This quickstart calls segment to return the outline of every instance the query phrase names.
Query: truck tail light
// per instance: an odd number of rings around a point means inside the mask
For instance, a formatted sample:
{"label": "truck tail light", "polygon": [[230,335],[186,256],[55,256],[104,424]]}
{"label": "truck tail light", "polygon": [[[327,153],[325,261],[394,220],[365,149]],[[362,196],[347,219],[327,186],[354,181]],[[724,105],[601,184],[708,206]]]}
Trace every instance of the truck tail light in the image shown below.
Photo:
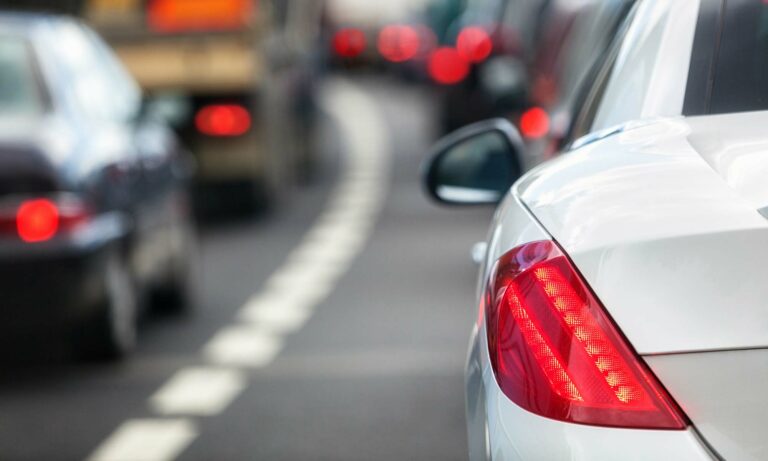
{"label": "truck tail light", "polygon": [[240,136],[246,133],[250,130],[252,122],[251,116],[247,109],[237,104],[215,104],[202,107],[197,113],[195,119],[195,125],[199,132],[206,135],[218,137],[229,137]]}
{"label": "truck tail light", "polygon": [[505,395],[522,408],[545,417],[567,422],[614,427],[657,429],[685,429],[687,421],[681,410],[628,344],[571,262],[553,241],[538,241],[513,249],[498,261],[492,273],[487,294],[486,307],[489,352],[497,381]]}

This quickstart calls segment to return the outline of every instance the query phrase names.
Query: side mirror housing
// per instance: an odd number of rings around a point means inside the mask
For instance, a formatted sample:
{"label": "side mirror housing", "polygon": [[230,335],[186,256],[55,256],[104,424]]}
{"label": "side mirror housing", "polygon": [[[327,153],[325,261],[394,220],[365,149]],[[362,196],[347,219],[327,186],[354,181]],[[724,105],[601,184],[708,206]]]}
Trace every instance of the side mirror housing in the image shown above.
{"label": "side mirror housing", "polygon": [[521,156],[525,147],[518,130],[507,119],[493,119],[474,124],[456,131],[439,141],[433,149],[425,166],[423,179],[428,195],[438,202],[456,205],[483,205],[496,204],[502,200],[512,185],[522,175],[522,165]]}

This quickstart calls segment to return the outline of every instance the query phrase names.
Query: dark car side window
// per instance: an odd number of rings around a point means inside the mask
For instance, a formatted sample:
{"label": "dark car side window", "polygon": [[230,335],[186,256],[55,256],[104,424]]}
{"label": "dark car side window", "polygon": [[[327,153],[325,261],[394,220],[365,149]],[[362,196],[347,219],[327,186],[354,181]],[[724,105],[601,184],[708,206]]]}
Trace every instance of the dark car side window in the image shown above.
{"label": "dark car side window", "polygon": [[564,143],[565,146],[573,146],[575,141],[589,134],[594,121],[615,67],[616,60],[619,54],[624,38],[637,10],[636,4],[627,15],[616,34],[607,52],[607,56],[599,69],[595,71],[594,83],[589,90],[584,92],[585,94],[581,96],[581,109],[578,113],[575,123],[572,124],[571,129]]}
{"label": "dark car side window", "polygon": [[38,84],[38,78],[34,64],[30,46],[24,39],[0,34],[0,115],[15,116],[23,114],[30,115],[43,111],[45,99]]}
{"label": "dark car side window", "polygon": [[709,113],[716,114],[762,110],[768,110],[768,5],[765,1],[755,0],[727,0],[722,20],[722,36],[716,54],[716,63],[713,77]]}

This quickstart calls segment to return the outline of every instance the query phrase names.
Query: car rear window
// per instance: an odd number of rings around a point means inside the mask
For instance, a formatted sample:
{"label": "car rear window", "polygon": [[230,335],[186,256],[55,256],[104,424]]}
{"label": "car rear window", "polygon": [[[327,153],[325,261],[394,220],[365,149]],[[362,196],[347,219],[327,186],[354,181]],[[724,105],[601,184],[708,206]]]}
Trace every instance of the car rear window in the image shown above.
{"label": "car rear window", "polygon": [[43,107],[37,76],[34,68],[29,46],[25,40],[16,37],[0,35],[0,115],[14,115],[33,114],[42,111]]}
{"label": "car rear window", "polygon": [[725,7],[722,25],[722,36],[716,54],[716,62],[713,77],[709,112],[714,114],[760,110],[768,110],[768,3],[763,0],[728,0]]}

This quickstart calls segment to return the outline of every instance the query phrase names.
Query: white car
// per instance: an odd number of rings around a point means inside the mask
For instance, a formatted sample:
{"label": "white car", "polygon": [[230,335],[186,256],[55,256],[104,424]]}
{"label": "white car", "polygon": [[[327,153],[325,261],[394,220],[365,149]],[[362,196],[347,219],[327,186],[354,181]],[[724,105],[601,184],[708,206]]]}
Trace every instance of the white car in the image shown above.
{"label": "white car", "polygon": [[471,340],[466,379],[470,459],[475,460],[768,460],[768,111],[768,2],[759,0],[638,0],[572,132],[575,140],[567,153],[527,173],[509,189],[525,158],[516,129],[504,121],[483,122],[452,135],[437,147],[426,174],[427,189],[438,200],[458,205],[502,202],[492,224],[481,269],[477,301],[480,315]]}

